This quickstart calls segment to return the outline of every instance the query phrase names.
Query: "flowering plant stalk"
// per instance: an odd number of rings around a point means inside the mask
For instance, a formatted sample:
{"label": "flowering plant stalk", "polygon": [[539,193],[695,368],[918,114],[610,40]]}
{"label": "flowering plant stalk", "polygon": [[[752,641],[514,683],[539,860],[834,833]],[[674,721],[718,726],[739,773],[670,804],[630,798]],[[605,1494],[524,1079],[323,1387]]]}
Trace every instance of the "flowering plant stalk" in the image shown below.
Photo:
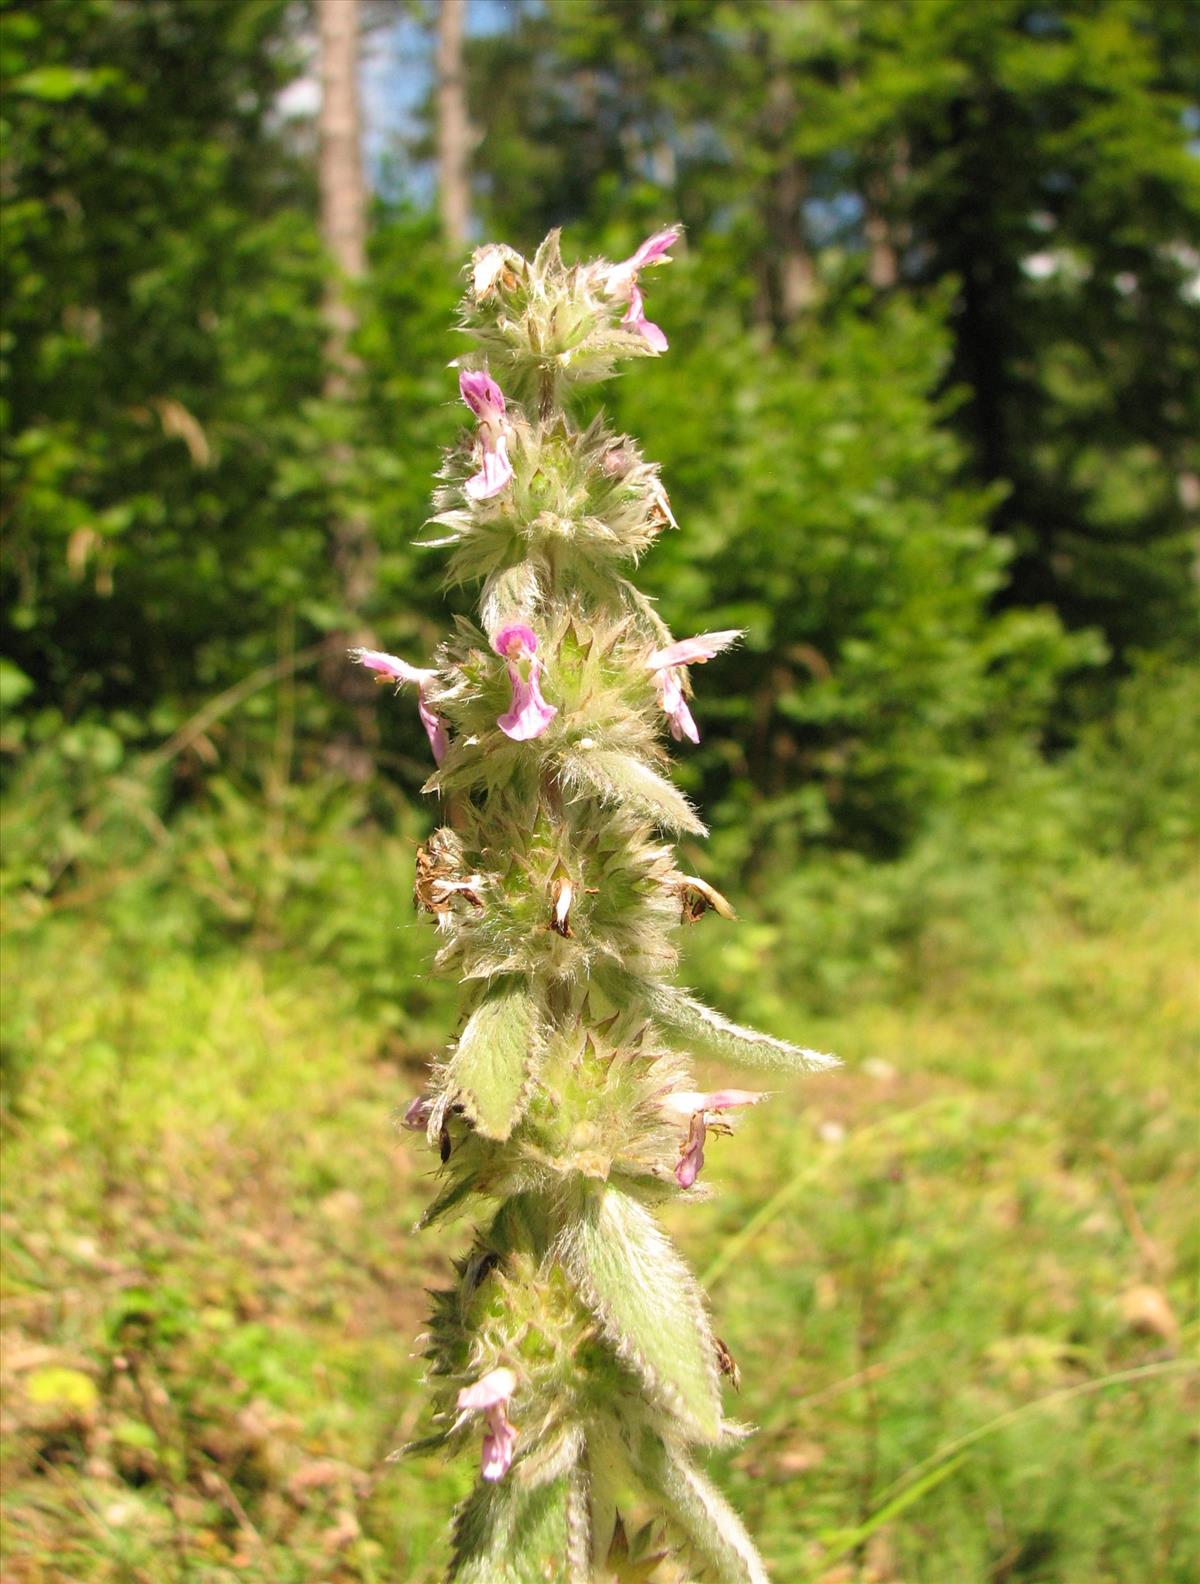
{"label": "flowering plant stalk", "polygon": [[[680,870],[669,838],[706,833],[694,809],[668,778],[663,736],[698,741],[689,674],[742,636],[729,629],[676,641],[627,573],[674,519],[656,469],[599,418],[581,427],[568,406],[575,388],[607,377],[619,359],[661,355],[668,338],[646,315],[640,273],[667,260],[677,229],[653,235],[628,261],[565,266],[553,233],[530,262],[499,244],[475,253],[462,318],[474,346],[459,362],[459,389],[475,424],[446,460],[435,502],[436,544],[449,550],[449,582],[482,584],[478,624],[463,620],[427,667],[373,650],[355,654],[383,680],[412,686],[437,766],[425,789],[445,799],[448,819],[417,854],[416,903],[433,915],[442,941],[436,966],[460,979],[464,994],[459,1036],[404,1119],[439,1153],[442,1185],[419,1227],[471,1209],[484,1217],[450,1290],[436,1294],[427,1345],[435,1431],[411,1450],[477,1445],[481,1479],[456,1516],[449,1578],[459,1584],[576,1584],[664,1575],[763,1584],[765,1569],[741,1523],[697,1465],[696,1451],[744,1433],[723,1418],[721,1376],[734,1366],[712,1331],[701,1289],[655,1219],[657,1205],[696,1193],[709,1135],[730,1132],[730,1114],[765,1097],[753,1090],[696,1088],[688,1058],[715,1057],[788,1072],[826,1066],[831,1058],[733,1024],[675,982],[677,930],[709,910],[733,916],[717,890]],[[631,1537],[622,1516],[640,1511],[658,1515]]]}

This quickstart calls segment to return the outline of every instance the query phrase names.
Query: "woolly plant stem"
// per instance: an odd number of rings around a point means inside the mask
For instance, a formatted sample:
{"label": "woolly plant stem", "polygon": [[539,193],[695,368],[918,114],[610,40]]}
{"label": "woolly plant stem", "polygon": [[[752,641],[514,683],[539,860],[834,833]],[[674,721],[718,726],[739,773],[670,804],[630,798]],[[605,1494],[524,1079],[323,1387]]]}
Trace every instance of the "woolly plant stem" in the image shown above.
{"label": "woolly plant stem", "polygon": [[[716,656],[741,635],[729,630],[675,641],[627,574],[674,517],[655,468],[599,418],[583,428],[569,412],[575,388],[608,376],[619,359],[661,355],[668,340],[645,315],[640,273],[665,262],[679,232],[654,235],[628,261],[565,266],[553,233],[530,261],[496,244],[475,253],[462,316],[473,349],[459,360],[460,391],[476,423],[447,457],[435,498],[434,543],[449,551],[448,581],[480,585],[479,624],[462,620],[428,667],[372,650],[355,654],[383,680],[413,687],[437,767],[425,789],[443,797],[448,818],[418,853],[416,899],[439,929],[438,968],[459,978],[464,995],[459,1035],[404,1119],[439,1153],[441,1185],[420,1226],[468,1212],[483,1216],[451,1289],[436,1294],[427,1342],[432,1432],[410,1451],[473,1445],[481,1454],[480,1480],[456,1516],[448,1578],[456,1584],[578,1584],[617,1579],[698,1579],[761,1584],[767,1574],[741,1522],[699,1468],[697,1456],[739,1433],[723,1418],[721,1376],[734,1366],[712,1332],[703,1293],[655,1218],[659,1204],[696,1191],[707,1139],[760,1093],[695,1088],[688,1059],[701,1054],[787,1071],[827,1066],[832,1059],[731,1023],[675,983],[677,931],[707,910],[733,916],[719,892],[679,870],[670,838],[705,833],[695,810],[670,781],[664,735],[698,741],[688,669]],[[637,1511],[651,1520],[631,1536],[624,1516]]]}

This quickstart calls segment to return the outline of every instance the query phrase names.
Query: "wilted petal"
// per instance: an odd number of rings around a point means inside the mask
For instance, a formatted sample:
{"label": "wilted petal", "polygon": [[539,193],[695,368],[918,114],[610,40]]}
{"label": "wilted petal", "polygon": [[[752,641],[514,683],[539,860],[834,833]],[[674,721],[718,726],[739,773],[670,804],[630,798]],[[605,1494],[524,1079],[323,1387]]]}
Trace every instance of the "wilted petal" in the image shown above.
{"label": "wilted petal", "polygon": [[570,912],[574,896],[574,889],[569,878],[561,873],[555,878],[552,888],[552,901],[553,905],[551,927],[556,933],[565,938],[570,938],[572,934],[570,926]]}
{"label": "wilted petal", "polygon": [[680,1158],[675,1170],[675,1176],[680,1188],[687,1189],[694,1184],[704,1163],[704,1146],[706,1135],[705,1115],[702,1109],[691,1116],[687,1138],[681,1150]]}
{"label": "wilted petal", "polygon": [[650,494],[653,507],[671,528],[678,529],[678,524],[672,511],[668,497],[664,488],[658,479],[653,479],[650,485]]}
{"label": "wilted petal", "polygon": [[506,263],[505,249],[492,243],[476,251],[473,258],[472,279],[473,293],[477,299],[486,295],[504,270]]}
{"label": "wilted petal", "polygon": [[383,652],[360,647],[349,650],[352,659],[366,668],[379,674],[379,680],[393,680],[420,686],[434,679],[436,671],[413,666],[399,657]]}
{"label": "wilted petal", "polygon": [[645,662],[648,669],[654,670],[706,662],[729,647],[745,634],[743,629],[731,629],[697,635],[691,638],[677,641],[662,649],[653,652]]}
{"label": "wilted petal", "polygon": [[677,889],[682,905],[682,922],[695,923],[710,909],[722,917],[731,920],[736,918],[736,913],[726,898],[707,882],[695,876],[679,875],[677,879]]}
{"label": "wilted petal", "polygon": [[432,1109],[432,1102],[428,1096],[418,1096],[411,1101],[405,1111],[402,1120],[402,1125],[411,1130],[424,1132],[427,1128]]}

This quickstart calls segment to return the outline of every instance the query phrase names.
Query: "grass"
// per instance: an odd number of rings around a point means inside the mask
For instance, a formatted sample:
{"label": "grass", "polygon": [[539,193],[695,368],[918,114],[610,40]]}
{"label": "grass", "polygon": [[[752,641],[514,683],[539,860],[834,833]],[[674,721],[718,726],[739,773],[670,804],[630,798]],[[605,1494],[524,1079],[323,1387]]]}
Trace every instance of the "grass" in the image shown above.
{"label": "grass", "polygon": [[[672,1209],[671,1227],[711,1287],[717,1328],[742,1367],[735,1413],[759,1429],[715,1469],[756,1532],[777,1583],[1181,1584],[1200,1575],[1194,1496],[1197,1372],[1196,1057],[1200,1044],[1195,876],[1156,886],[1113,867],[1082,889],[1022,910],[988,967],[955,974],[931,965],[920,997],[866,1002],[811,1021],[762,975],[752,926],[700,925],[692,977],[722,1003],[843,1055],[843,1071],[786,1087],[709,1152],[714,1197]],[[414,1349],[427,1287],[443,1278],[466,1227],[417,1238],[409,1230],[430,1192],[427,1157],[395,1134],[392,1115],[421,1084],[412,1054],[428,1025],[388,1030],[330,964],[275,950],[184,951],[80,913],[16,928],[9,939],[5,1026],[26,1061],[19,1105],[9,1118],[4,1179],[3,1528],[4,1584],[162,1580],[430,1584],[441,1575],[445,1518],[473,1471],[386,1456],[417,1429],[422,1400]]]}

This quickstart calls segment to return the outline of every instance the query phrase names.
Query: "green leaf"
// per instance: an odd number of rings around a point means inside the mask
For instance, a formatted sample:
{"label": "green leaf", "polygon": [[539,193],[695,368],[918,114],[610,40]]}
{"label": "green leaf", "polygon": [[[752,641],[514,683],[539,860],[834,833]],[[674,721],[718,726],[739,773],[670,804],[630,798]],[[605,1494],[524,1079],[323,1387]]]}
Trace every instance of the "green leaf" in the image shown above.
{"label": "green leaf", "polygon": [[626,805],[675,834],[707,835],[707,830],[684,795],[641,760],[618,750],[594,748],[586,749],[576,746],[564,754],[561,776],[567,790],[576,794],[591,793],[608,805]]}
{"label": "green leaf", "polygon": [[580,1493],[572,1476],[565,1476],[552,1483],[531,1490],[524,1485],[516,1468],[502,1481],[492,1484],[481,1482],[459,1510],[455,1523],[452,1558],[448,1576],[449,1584],[587,1584],[587,1547],[583,1547],[583,1566],[581,1571],[579,1543],[574,1533],[580,1517]]}
{"label": "green leaf", "polygon": [[654,1018],[664,1029],[685,1039],[695,1052],[725,1058],[757,1067],[794,1072],[821,1071],[840,1065],[833,1055],[802,1047],[734,1023],[681,988],[645,985],[643,991]]}
{"label": "green leaf", "polygon": [[10,86],[13,92],[49,102],[62,102],[79,95],[91,95],[113,78],[112,72],[95,72],[59,65],[49,65],[34,69],[13,80]]}
{"label": "green leaf", "polygon": [[564,1240],[564,1263],[584,1301],[594,1310],[618,1355],[640,1375],[650,1396],[682,1421],[690,1437],[715,1443],[721,1429],[721,1406],[715,1347],[699,1287],[668,1238],[641,1204],[611,1183],[587,1194]]}
{"label": "green leaf", "polygon": [[524,1107],[530,1062],[541,1046],[541,1030],[537,1010],[524,981],[510,981],[491,991],[469,1018],[448,1066],[449,1085],[476,1129],[486,1137],[501,1140],[508,1138]]}
{"label": "green leaf", "polygon": [[6,710],[15,706],[32,690],[34,683],[21,669],[8,659],[0,658],[0,709]]}
{"label": "green leaf", "polygon": [[764,1565],[738,1516],[714,1487],[688,1460],[681,1449],[654,1438],[638,1460],[637,1472],[661,1498],[671,1516],[712,1569],[719,1584],[770,1584]]}

